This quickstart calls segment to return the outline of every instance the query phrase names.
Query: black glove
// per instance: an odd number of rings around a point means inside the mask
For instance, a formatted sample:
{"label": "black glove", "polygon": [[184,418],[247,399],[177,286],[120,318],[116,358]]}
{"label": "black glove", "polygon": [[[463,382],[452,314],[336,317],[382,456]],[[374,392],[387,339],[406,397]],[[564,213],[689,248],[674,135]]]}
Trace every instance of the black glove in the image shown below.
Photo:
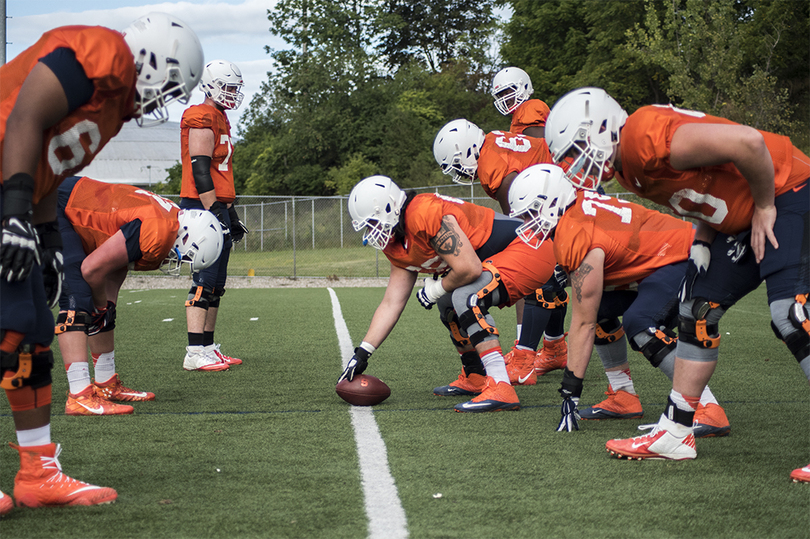
{"label": "black glove", "polygon": [[571,432],[575,430],[579,430],[578,422],[581,418],[578,412],[577,406],[581,395],[583,383],[583,379],[577,377],[567,368],[565,368],[560,389],[558,390],[563,398],[563,402],[561,408],[561,419],[557,427],[557,432]]}
{"label": "black glove", "polygon": [[351,382],[355,376],[362,374],[368,366],[368,360],[372,354],[360,346],[354,349],[354,354],[341,375],[337,381],[338,384],[345,379]]}
{"label": "black glove", "polygon": [[41,256],[44,285],[49,308],[53,309],[58,303],[61,293],[64,279],[63,266],[62,241],[56,221],[46,223],[38,225],[35,228],[42,251]]}
{"label": "black glove", "polygon": [[683,302],[691,299],[693,286],[695,281],[698,276],[705,276],[711,260],[711,254],[710,252],[711,244],[707,242],[699,240],[695,240],[690,249],[690,254],[686,274],[682,281],[679,293],[679,300]]}
{"label": "black glove", "polygon": [[568,284],[568,275],[564,268],[558,264],[554,267],[554,272],[553,276],[556,282],[558,289],[564,289]]}
{"label": "black glove", "polygon": [[234,205],[231,205],[228,209],[229,216],[231,224],[231,237],[234,244],[239,243],[249,231],[245,224],[241,220]]}
{"label": "black glove", "polygon": [[224,216],[224,212],[227,211],[226,207],[221,203],[219,201],[215,201],[208,210],[216,216],[220,223],[223,231],[223,235],[227,237],[230,233],[229,225],[226,221]]}
{"label": "black glove", "polygon": [[115,327],[116,309],[116,304],[108,300],[106,307],[97,310],[93,313],[90,314],[90,322],[85,329],[88,336],[93,336],[105,330],[107,331],[111,330]]}
{"label": "black glove", "polygon": [[41,260],[35,231],[31,223],[33,212],[32,200],[34,189],[34,178],[24,173],[16,173],[3,183],[2,238],[0,242],[0,277],[10,282],[26,280],[35,262],[40,265]]}
{"label": "black glove", "polygon": [[743,264],[747,259],[750,252],[750,230],[735,236],[729,236],[725,239],[728,246],[727,254],[732,262],[735,264]]}

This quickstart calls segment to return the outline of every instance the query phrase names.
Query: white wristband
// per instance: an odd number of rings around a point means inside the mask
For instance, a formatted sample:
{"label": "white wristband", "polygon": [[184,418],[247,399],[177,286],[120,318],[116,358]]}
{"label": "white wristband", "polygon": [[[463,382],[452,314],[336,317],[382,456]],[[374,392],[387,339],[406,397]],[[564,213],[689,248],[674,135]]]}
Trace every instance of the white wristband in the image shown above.
{"label": "white wristband", "polygon": [[366,341],[362,341],[359,346],[359,348],[363,348],[365,350],[371,355],[376,349],[374,346],[367,342]]}

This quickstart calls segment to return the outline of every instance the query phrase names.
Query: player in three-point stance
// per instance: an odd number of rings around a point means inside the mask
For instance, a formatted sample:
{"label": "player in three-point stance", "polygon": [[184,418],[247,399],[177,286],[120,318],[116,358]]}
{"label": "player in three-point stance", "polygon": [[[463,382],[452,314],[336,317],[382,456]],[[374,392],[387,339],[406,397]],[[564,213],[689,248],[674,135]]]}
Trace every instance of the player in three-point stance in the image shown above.
{"label": "player in three-point stance", "polygon": [[[203,64],[202,50],[195,34],[181,21],[166,14],[151,13],[133,22],[123,33],[97,26],[67,26],[48,31],[32,46],[0,68],[3,90],[0,105],[0,147],[2,166],[2,239],[0,245],[0,363],[1,385],[9,401],[16,430],[21,466],[15,479],[14,496],[17,506],[91,505],[115,501],[117,491],[84,483],[62,474],[58,459],[61,447],[51,442],[50,420],[53,355],[50,348],[54,333],[54,321],[49,306],[56,305],[62,280],[62,244],[56,221],[56,186],[85,167],[130,118],[142,126],[162,122],[168,118],[167,104],[186,101],[199,79]],[[12,498],[0,492],[0,515],[12,509]]]}
{"label": "player in three-point stance", "polygon": [[364,242],[382,251],[391,262],[391,273],[383,300],[373,315],[368,331],[339,379],[351,379],[365,370],[370,356],[392,331],[410,296],[419,273],[431,274],[417,294],[418,301],[428,310],[437,304],[441,320],[450,331],[452,340],[461,357],[463,368],[458,380],[433,390],[435,394],[445,396],[475,396],[472,400],[454,406],[457,412],[484,412],[519,409],[519,400],[507,373],[494,320],[487,310],[494,306],[510,306],[549,279],[553,273],[554,263],[550,244],[541,250],[531,249],[518,239],[515,231],[520,222],[496,213],[491,209],[436,194],[406,194],[387,176],[373,176],[360,181],[351,192],[348,205],[355,230],[364,230]]}
{"label": "player in three-point stance", "polygon": [[[677,214],[696,219],[698,224],[686,274],[680,291],[679,330],[673,386],[664,415],[650,434],[625,440],[611,440],[605,445],[612,454],[630,458],[696,458],[691,425],[699,399],[717,364],[720,340],[719,321],[726,310],[765,280],[774,332],[784,342],[810,380],[810,324],[807,302],[810,285],[808,274],[810,232],[808,183],[810,160],[785,137],[698,112],[663,105],[644,106],[629,116],[613,98],[600,88],[581,88],[563,96],[554,106],[547,121],[546,138],[555,162],[562,163],[571,182],[592,190],[613,170],[620,185],[636,194],[673,209]],[[791,474],[796,481],[810,479],[801,467]]]}

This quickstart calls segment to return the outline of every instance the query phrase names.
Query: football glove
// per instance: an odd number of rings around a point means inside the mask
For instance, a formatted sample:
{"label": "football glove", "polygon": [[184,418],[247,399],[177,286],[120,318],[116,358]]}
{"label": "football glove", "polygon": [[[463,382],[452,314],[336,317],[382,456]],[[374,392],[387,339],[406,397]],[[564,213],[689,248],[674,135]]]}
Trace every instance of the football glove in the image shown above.
{"label": "football glove", "polygon": [[742,234],[735,236],[729,236],[725,239],[728,245],[727,255],[734,264],[743,264],[747,258],[747,254],[750,252],[749,245],[749,232],[746,231]]}
{"label": "football glove", "polygon": [[568,275],[564,268],[558,264],[554,267],[554,272],[553,276],[556,282],[558,289],[564,289],[568,284]]}
{"label": "football glove", "polygon": [[424,308],[430,310],[441,297],[447,293],[442,286],[442,278],[435,274],[431,277],[425,278],[423,282],[424,284],[423,288],[417,292],[417,299]]}
{"label": "football glove", "polygon": [[355,376],[362,374],[368,366],[368,360],[372,353],[361,347],[355,348],[353,356],[336,382],[339,383],[345,379],[351,382]]}
{"label": "football glove", "polygon": [[114,328],[116,313],[116,304],[108,300],[106,307],[100,309],[96,308],[95,312],[90,314],[90,322],[86,328],[86,334],[89,336],[94,336],[106,329],[109,330]]}
{"label": "football glove", "polygon": [[64,276],[63,269],[62,239],[56,221],[39,224],[35,228],[42,251],[41,256],[44,285],[49,308],[53,309],[58,304],[62,289]]}
{"label": "football glove", "polygon": [[222,228],[223,234],[226,238],[230,233],[230,229],[228,224],[225,219],[224,214],[227,210],[223,204],[216,200],[209,208],[208,210],[216,216],[219,221]]}
{"label": "football glove", "polygon": [[561,408],[561,419],[557,427],[557,432],[571,432],[575,430],[579,430],[578,422],[581,418],[578,411],[577,406],[581,395],[583,384],[583,379],[577,377],[567,368],[565,368],[559,392],[563,398],[563,402]]}
{"label": "football glove", "polygon": [[41,264],[39,249],[35,231],[31,223],[33,214],[33,206],[32,201],[34,189],[34,178],[24,173],[18,173],[11,176],[2,186],[2,214],[3,218],[0,245],[0,277],[10,282],[25,280],[29,275],[34,263]]}
{"label": "football glove", "polygon": [[249,231],[245,224],[241,220],[234,205],[231,205],[228,210],[231,226],[231,234],[232,242],[235,244],[239,243]]}
{"label": "football glove", "polygon": [[691,299],[693,286],[695,281],[698,276],[705,276],[711,260],[710,243],[699,240],[695,240],[690,249],[690,254],[686,274],[683,278],[679,292],[679,300],[683,302]]}

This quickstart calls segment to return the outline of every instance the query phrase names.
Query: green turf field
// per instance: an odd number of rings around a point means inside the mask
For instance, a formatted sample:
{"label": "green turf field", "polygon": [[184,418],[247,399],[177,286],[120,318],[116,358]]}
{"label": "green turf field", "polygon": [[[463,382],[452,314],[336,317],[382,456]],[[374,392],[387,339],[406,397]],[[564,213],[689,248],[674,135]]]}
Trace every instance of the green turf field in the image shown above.
{"label": "green turf field", "polygon": [[[810,537],[810,484],[791,484],[789,472],[810,462],[810,399],[807,380],[790,354],[771,332],[763,288],[733,308],[723,319],[721,359],[711,386],[730,418],[733,433],[727,438],[697,440],[698,459],[684,462],[614,460],[604,450],[605,440],[636,435],[636,425],[657,421],[671,385],[637,353],[630,356],[634,380],[646,412],[645,419],[616,422],[583,422],[581,432],[558,433],[560,370],[547,375],[535,386],[518,388],[521,411],[489,414],[456,414],[451,407],[462,399],[434,397],[431,389],[455,379],[461,366],[436,315],[411,301],[391,337],[374,355],[368,372],[388,382],[393,395],[374,409],[411,538],[763,538]],[[223,300],[217,334],[225,353],[245,359],[245,364],[219,374],[182,371],[185,340],[184,290],[123,291],[119,301],[116,357],[119,373],[128,387],[156,392],[156,402],[136,404],[135,415],[119,417],[67,417],[62,414],[67,384],[60,358],[54,369],[53,440],[63,445],[62,466],[67,475],[119,490],[116,504],[86,508],[16,509],[0,521],[0,538],[366,538],[369,534],[350,409],[333,391],[342,363],[327,289],[229,290]],[[336,293],[353,342],[359,342],[383,293],[381,288],[337,288]],[[595,357],[586,377],[582,408],[600,401],[607,384]],[[14,449],[0,446],[0,489],[10,494],[19,460]],[[514,339],[514,311],[496,311],[506,350]],[[0,442],[16,441],[7,403],[0,404]]]}

